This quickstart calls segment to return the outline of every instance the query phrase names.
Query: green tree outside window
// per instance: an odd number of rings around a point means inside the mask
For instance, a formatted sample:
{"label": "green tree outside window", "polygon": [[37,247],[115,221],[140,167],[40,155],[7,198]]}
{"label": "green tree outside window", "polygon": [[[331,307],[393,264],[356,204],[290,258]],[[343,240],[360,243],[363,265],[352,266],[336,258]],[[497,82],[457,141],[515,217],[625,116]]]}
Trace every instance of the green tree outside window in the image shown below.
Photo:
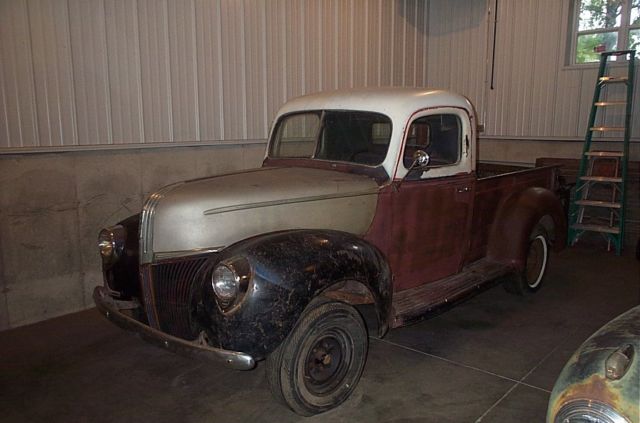
{"label": "green tree outside window", "polygon": [[601,52],[628,48],[638,50],[640,46],[640,0],[580,0],[579,5],[576,9],[577,17],[575,51],[575,63],[581,63],[598,62]]}

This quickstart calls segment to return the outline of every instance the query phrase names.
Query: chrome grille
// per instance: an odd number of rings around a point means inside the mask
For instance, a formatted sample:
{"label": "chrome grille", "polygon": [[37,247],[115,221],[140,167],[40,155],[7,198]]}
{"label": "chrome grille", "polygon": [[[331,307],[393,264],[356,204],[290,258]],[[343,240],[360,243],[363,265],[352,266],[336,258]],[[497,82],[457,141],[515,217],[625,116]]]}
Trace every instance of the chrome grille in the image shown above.
{"label": "chrome grille", "polygon": [[192,307],[192,291],[195,277],[207,258],[196,257],[146,266],[142,271],[142,283],[146,308],[150,325],[172,335],[186,339],[193,339],[197,337],[197,331],[193,324],[191,317]]}

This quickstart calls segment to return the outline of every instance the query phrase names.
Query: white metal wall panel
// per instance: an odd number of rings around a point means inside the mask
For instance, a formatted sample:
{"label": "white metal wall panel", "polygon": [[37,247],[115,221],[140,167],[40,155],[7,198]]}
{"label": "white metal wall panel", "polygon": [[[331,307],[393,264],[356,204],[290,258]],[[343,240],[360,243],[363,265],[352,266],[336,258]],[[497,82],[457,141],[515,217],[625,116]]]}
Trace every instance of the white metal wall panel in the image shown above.
{"label": "white metal wall panel", "polygon": [[304,89],[307,94],[323,90],[321,85],[323,72],[322,53],[322,8],[323,0],[310,0],[305,3],[305,12],[302,19],[304,20],[303,26],[305,35],[303,49],[305,68],[305,84]]}
{"label": "white metal wall panel", "polygon": [[67,8],[56,7],[56,0],[28,0],[28,7],[30,22],[30,32],[34,73],[35,97],[39,141],[42,146],[60,146],[67,140],[75,143],[75,117],[70,40]]}
{"label": "white metal wall panel", "polygon": [[105,10],[104,1],[69,0],[69,13],[73,70],[78,139],[87,144],[112,144],[112,133],[106,43]]}
{"label": "white metal wall panel", "polygon": [[0,147],[22,147],[37,146],[39,141],[36,117],[35,92],[31,41],[29,31],[29,19],[26,1],[1,1],[0,6],[0,63],[2,82],[2,118],[4,131],[0,137]]}
{"label": "white metal wall panel", "polygon": [[109,78],[109,88],[112,131],[112,139],[114,144],[138,143],[145,139],[143,120],[142,75],[140,60],[137,4],[135,0],[119,1],[107,0],[105,4],[106,20],[106,37]]}
{"label": "white metal wall panel", "polygon": [[0,128],[3,134],[0,145],[4,152],[11,148],[173,142],[238,142],[265,138],[270,121],[282,103],[294,96],[321,90],[365,86],[426,85],[425,53],[428,47],[427,6],[422,0],[274,0],[269,2],[249,0],[6,0],[0,3],[2,8],[0,86],[2,96]]}
{"label": "white metal wall panel", "polygon": [[[533,51],[533,66],[532,71],[535,76],[532,78],[530,99],[531,107],[529,133],[538,136],[553,136],[553,120],[558,82],[557,64],[561,61],[564,54],[561,50],[563,37],[562,30],[562,4],[554,0],[543,0],[537,9],[533,11],[536,23],[534,27],[536,42]],[[555,60],[556,66],[552,66]]]}
{"label": "white metal wall panel", "polygon": [[289,34],[297,34],[297,36],[286,36],[286,60],[285,65],[288,77],[286,82],[287,88],[287,99],[305,94],[304,85],[305,76],[304,47],[305,38],[308,36],[305,32],[304,22],[302,19],[304,12],[304,3],[296,0],[286,0],[285,5],[285,26]]}
{"label": "white metal wall panel", "polygon": [[364,70],[366,67],[365,58],[367,53],[366,49],[361,47],[366,46],[366,34],[367,24],[365,12],[367,0],[351,0],[349,7],[350,27],[351,31],[350,38],[351,64],[350,63],[351,83],[353,87],[362,87],[366,86],[366,76]]}
{"label": "white metal wall panel", "polygon": [[138,25],[142,89],[142,100],[145,143],[173,141],[172,95],[171,90],[170,65],[168,35],[168,23],[167,0],[138,0]]}
{"label": "white metal wall panel", "polygon": [[451,89],[468,97],[478,109],[478,113],[482,116],[485,90],[486,46],[487,40],[487,19],[486,0],[478,0],[462,2],[453,2],[442,0],[432,0],[428,5],[428,21],[429,33],[428,38],[426,72],[428,85],[435,88]]}
{"label": "white metal wall panel", "polygon": [[258,139],[263,138],[267,131],[266,101],[266,59],[265,50],[263,46],[263,41],[265,30],[265,9],[258,4],[258,7],[251,7],[254,1],[245,1],[244,16],[245,27],[244,25],[246,45],[251,47],[246,49],[246,74],[247,88],[246,92],[247,104],[247,137],[250,139]]}
{"label": "white metal wall panel", "polygon": [[404,58],[404,43],[406,35],[406,21],[404,18],[405,12],[404,8],[405,2],[402,0],[394,0],[389,2],[391,5],[391,10],[390,15],[392,18],[392,22],[391,22],[393,30],[391,34],[391,39],[392,39],[390,59],[391,71],[391,81],[390,85],[394,86],[398,86],[402,85],[404,74],[405,63]]}
{"label": "white metal wall panel", "polygon": [[195,21],[195,0],[171,0],[167,2],[168,7],[167,16],[170,66],[169,64],[171,87],[171,106],[173,122],[173,139],[181,141],[196,141],[200,139],[199,128],[197,73],[196,28]]}
{"label": "white metal wall panel", "polygon": [[366,37],[367,41],[366,46],[366,59],[367,65],[364,71],[366,78],[366,86],[377,86],[379,82],[381,54],[381,45],[382,33],[380,29],[381,17],[381,4],[378,0],[373,2],[367,2],[367,6],[365,9],[365,14],[367,22]]}
{"label": "white metal wall panel", "polygon": [[[554,0],[501,0],[499,4],[496,47],[494,90],[488,89],[486,125],[486,136],[531,138],[572,138],[579,139],[584,136],[592,101],[597,72],[597,66],[570,67],[565,65],[567,31],[569,19],[567,1],[561,2]],[[612,118],[606,123],[622,125],[623,114],[621,110],[610,109],[605,112]],[[634,128],[631,136],[638,138],[640,110],[637,106],[634,110]],[[613,72],[626,72],[626,67],[614,68]],[[489,7],[495,4],[494,0],[488,0]],[[430,42],[434,36],[430,33]],[[451,33],[446,37],[455,37]],[[492,59],[489,53],[487,59]]]}
{"label": "white metal wall panel", "polygon": [[246,135],[246,78],[246,67],[244,54],[245,46],[243,22],[244,14],[244,5],[241,1],[233,0],[223,0],[221,4],[222,63],[223,77],[223,93],[225,100],[223,107],[225,118],[224,139],[243,139]]}
{"label": "white metal wall panel", "polygon": [[379,41],[380,45],[378,61],[379,68],[378,81],[378,86],[388,86],[392,85],[392,73],[393,66],[395,29],[393,16],[395,9],[395,1],[378,0],[379,13],[378,17],[379,23]]}
{"label": "white metal wall panel", "polygon": [[578,128],[579,120],[586,120],[587,117],[579,116],[579,110],[580,106],[579,101],[582,85],[582,70],[570,69],[558,73],[557,84],[555,88],[557,91],[554,110],[553,133],[555,136],[566,135],[566,134],[579,135]]}
{"label": "white metal wall panel", "polygon": [[196,0],[195,6],[196,10],[196,31],[198,98],[198,115],[200,139],[206,141],[219,140],[223,139],[225,118],[223,107],[224,101],[222,63],[221,30],[221,0]]}
{"label": "white metal wall panel", "polygon": [[[102,0],[4,0],[0,2],[0,152],[18,151],[22,148],[51,149],[81,146],[167,142],[239,142],[265,138],[268,126],[280,105],[290,97],[320,90],[365,86],[428,86],[451,89],[469,97],[477,107],[488,137],[583,137],[597,70],[564,66],[568,10],[566,0],[503,0],[499,1],[494,89],[489,89],[492,29],[488,14],[496,0],[447,1],[443,0]],[[640,132],[640,107],[634,108],[634,137]],[[609,110],[609,116],[622,123],[622,111]],[[640,83],[636,83],[636,99],[640,91]]]}
{"label": "white metal wall panel", "polygon": [[323,63],[322,70],[321,81],[321,90],[332,90],[338,87],[337,79],[338,55],[338,23],[337,19],[338,9],[338,2],[334,0],[323,1],[319,22],[322,22],[321,30],[323,34],[321,44],[321,62]]}
{"label": "white metal wall panel", "polygon": [[336,13],[333,19],[336,30],[337,39],[336,46],[336,80],[338,89],[346,89],[352,87],[351,60],[352,62],[351,39],[352,34],[350,26],[351,22],[350,17],[350,0],[344,0],[337,3]]}

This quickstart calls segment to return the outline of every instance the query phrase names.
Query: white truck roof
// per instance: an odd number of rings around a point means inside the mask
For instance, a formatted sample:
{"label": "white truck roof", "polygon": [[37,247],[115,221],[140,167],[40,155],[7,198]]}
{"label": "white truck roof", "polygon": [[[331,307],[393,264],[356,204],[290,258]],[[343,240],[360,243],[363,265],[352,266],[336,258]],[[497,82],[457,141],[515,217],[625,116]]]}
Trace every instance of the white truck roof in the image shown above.
{"label": "white truck roof", "polygon": [[[345,110],[375,112],[388,116],[393,123],[393,127],[386,158],[381,164],[391,178],[400,179],[408,172],[398,158],[402,151],[402,144],[405,128],[412,116],[418,112],[437,108],[445,113],[457,113],[462,119],[462,139],[475,140],[475,125],[477,125],[474,107],[466,97],[446,90],[419,88],[405,88],[388,87],[384,88],[368,88],[327,91],[306,95],[292,99],[281,107],[274,122],[287,113],[315,110]],[[472,142],[466,147],[468,150],[456,165],[433,169],[428,172],[428,177],[433,178],[468,172],[475,169],[476,142]],[[265,157],[269,155],[267,150]]]}
{"label": "white truck roof", "polygon": [[369,88],[328,91],[306,95],[292,99],[282,106],[278,113],[278,117],[291,112],[306,110],[319,110],[328,109],[370,111],[385,114],[398,123],[397,119],[404,121],[418,110],[435,107],[453,107],[465,109],[473,116],[473,107],[466,97],[449,91],[443,90],[420,88]]}

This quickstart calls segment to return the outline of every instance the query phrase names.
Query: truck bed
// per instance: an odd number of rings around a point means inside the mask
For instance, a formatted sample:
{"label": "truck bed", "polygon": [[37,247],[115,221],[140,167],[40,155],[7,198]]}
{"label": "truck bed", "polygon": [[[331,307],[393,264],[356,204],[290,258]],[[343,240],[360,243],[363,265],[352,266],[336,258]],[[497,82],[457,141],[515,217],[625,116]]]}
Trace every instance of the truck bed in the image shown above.
{"label": "truck bed", "polygon": [[473,215],[471,226],[471,244],[468,256],[464,263],[469,264],[485,256],[489,237],[489,231],[496,216],[498,207],[513,193],[523,191],[530,187],[540,187],[549,189],[555,192],[558,186],[557,177],[557,166],[532,167],[502,165],[485,163],[478,163],[477,172],[478,178],[475,185]]}

